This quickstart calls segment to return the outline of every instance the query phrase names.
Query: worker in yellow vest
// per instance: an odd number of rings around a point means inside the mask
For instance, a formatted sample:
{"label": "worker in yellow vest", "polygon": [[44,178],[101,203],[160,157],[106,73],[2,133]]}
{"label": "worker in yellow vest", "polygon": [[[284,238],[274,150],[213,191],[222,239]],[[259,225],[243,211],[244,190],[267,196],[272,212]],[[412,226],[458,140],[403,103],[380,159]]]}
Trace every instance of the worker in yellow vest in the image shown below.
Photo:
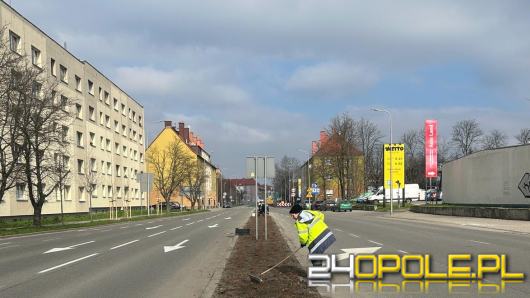
{"label": "worker in yellow vest", "polygon": [[[295,221],[295,224],[298,231],[299,240],[302,247],[307,246],[310,254],[322,254],[337,240],[324,221],[324,214],[318,211],[312,210],[304,210],[300,205],[296,204],[291,209],[289,213]],[[321,266],[321,261],[312,261],[314,266]]]}

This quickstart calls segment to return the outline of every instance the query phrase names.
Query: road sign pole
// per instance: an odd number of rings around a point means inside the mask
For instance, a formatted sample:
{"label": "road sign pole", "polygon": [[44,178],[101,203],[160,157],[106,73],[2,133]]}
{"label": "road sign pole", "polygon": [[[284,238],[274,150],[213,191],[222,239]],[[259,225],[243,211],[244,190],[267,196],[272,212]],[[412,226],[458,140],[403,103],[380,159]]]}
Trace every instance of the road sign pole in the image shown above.
{"label": "road sign pole", "polygon": [[267,165],[266,160],[267,162],[267,157],[265,157],[263,158],[264,164],[264,184],[265,188],[264,205],[264,239],[267,240],[267,196]]}
{"label": "road sign pole", "polygon": [[255,188],[255,209],[256,227],[256,240],[258,240],[258,196],[259,198],[258,191],[257,172],[257,157],[254,157],[254,161],[255,165],[254,170]]}

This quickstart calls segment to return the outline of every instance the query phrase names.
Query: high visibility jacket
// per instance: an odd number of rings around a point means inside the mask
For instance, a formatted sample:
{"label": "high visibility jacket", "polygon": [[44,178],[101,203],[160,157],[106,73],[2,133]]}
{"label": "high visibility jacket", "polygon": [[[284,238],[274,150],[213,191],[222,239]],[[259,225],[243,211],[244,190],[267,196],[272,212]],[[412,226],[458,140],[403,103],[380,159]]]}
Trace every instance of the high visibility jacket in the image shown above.
{"label": "high visibility jacket", "polygon": [[300,214],[298,219],[296,220],[295,224],[298,230],[299,240],[302,245],[308,246],[310,253],[317,249],[324,241],[332,235],[332,233],[327,226],[324,221],[324,214],[318,211],[310,210],[303,210]]}

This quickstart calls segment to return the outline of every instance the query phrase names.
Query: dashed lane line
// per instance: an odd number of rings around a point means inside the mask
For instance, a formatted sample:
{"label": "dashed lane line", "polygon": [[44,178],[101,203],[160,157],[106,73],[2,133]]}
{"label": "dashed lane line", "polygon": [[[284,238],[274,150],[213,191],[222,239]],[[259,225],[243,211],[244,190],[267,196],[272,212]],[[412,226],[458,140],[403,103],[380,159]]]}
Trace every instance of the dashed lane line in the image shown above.
{"label": "dashed lane line", "polygon": [[408,254],[408,252],[401,250],[399,250],[397,251],[403,254]]}
{"label": "dashed lane line", "polygon": [[194,224],[196,222],[192,222],[187,224],[185,225],[188,226]]}
{"label": "dashed lane line", "polygon": [[122,244],[111,248],[109,249],[112,250],[123,247],[124,246],[140,241],[138,240],[135,240],[125,243]]}
{"label": "dashed lane line", "polygon": [[45,273],[62,267],[75,263],[94,256],[98,255],[98,253],[96,253],[83,257],[67,262],[50,268],[43,270],[37,273],[40,274]]}
{"label": "dashed lane line", "polygon": [[468,240],[475,243],[476,243],[488,245],[490,245],[490,243],[480,241],[472,240]]}
{"label": "dashed lane line", "polygon": [[352,233],[350,233],[348,234],[352,237],[359,238],[361,237],[357,235]]}
{"label": "dashed lane line", "polygon": [[148,236],[149,237],[153,237],[167,232],[168,231],[162,231]]}
{"label": "dashed lane line", "polygon": [[178,226],[174,228],[169,229],[171,230],[175,230],[181,228],[182,228],[182,226]]}
{"label": "dashed lane line", "polygon": [[377,245],[382,246],[383,246],[383,244],[372,240],[369,240],[367,241]]}

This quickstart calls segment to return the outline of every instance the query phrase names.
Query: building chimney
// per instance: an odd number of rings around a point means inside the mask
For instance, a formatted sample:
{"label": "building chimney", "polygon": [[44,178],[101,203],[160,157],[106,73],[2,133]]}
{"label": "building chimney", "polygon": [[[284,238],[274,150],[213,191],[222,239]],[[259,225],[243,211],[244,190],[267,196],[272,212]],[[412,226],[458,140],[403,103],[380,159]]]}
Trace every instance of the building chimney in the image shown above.
{"label": "building chimney", "polygon": [[179,128],[178,129],[181,134],[182,134],[185,127],[185,126],[184,122],[179,122],[178,125]]}
{"label": "building chimney", "polygon": [[172,121],[170,120],[168,121],[164,121],[165,128],[166,127],[172,127]]}

